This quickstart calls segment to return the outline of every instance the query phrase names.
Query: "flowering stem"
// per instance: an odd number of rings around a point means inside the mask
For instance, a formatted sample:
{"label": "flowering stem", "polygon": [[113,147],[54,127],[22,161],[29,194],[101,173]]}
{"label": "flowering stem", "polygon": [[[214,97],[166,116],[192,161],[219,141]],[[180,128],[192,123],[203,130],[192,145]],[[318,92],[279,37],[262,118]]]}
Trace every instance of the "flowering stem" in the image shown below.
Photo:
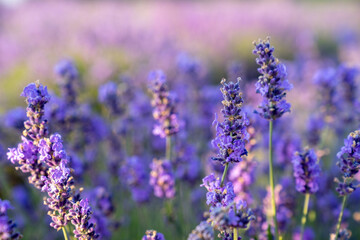
{"label": "flowering stem", "polygon": [[303,240],[304,235],[304,231],[306,223],[307,218],[308,208],[309,203],[310,195],[309,193],[306,193],[304,202],[303,213],[301,221],[301,238],[299,239]]}
{"label": "flowering stem", "polygon": [[166,156],[167,160],[171,161],[172,151],[172,149],[171,136],[166,136]]}
{"label": "flowering stem", "polygon": [[68,240],[68,235],[66,230],[65,227],[62,227],[62,229],[64,237],[65,240]]}
{"label": "flowering stem", "polygon": [[336,230],[335,238],[336,240],[338,239],[338,235],[340,230],[340,227],[341,223],[344,210],[345,206],[345,202],[346,202],[347,197],[346,194],[343,198],[341,211],[339,216]]}
{"label": "flowering stem", "polygon": [[220,187],[222,187],[224,183],[225,177],[227,173],[229,165],[229,163],[226,163],[225,166],[224,171],[222,176],[221,181]]}
{"label": "flowering stem", "polygon": [[271,195],[272,211],[272,215],[275,227],[275,239],[277,240],[278,238],[278,227],[276,209],[275,195],[274,186],[273,165],[272,143],[273,125],[273,120],[270,120],[269,123],[269,180],[271,191]]}

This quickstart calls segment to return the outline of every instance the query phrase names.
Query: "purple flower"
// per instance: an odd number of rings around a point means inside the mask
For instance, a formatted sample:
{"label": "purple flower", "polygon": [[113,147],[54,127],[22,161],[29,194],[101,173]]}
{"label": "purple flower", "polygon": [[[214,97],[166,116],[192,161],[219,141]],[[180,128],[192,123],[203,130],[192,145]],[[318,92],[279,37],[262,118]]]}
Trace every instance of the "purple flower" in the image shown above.
{"label": "purple flower", "polygon": [[166,83],[166,76],[161,70],[157,70],[150,73],[148,78],[150,83],[150,89],[152,92],[153,97],[152,102],[152,106],[154,107],[153,114],[154,119],[158,122],[154,125],[153,134],[158,135],[162,138],[175,134],[179,131],[179,125],[177,113],[175,108],[176,106],[176,101],[175,97],[173,93],[169,92]]}
{"label": "purple flower", "polygon": [[149,184],[149,178],[148,173],[142,161],[140,161],[140,158],[136,156],[131,157],[127,158],[125,163],[120,170],[120,174],[127,184],[132,194],[132,198],[139,203],[145,202],[149,200],[151,190]]}
{"label": "purple flower", "polygon": [[21,92],[21,96],[25,97],[28,104],[33,105],[43,105],[47,103],[50,99],[50,96],[47,91],[47,87],[45,85],[45,87],[39,84],[39,82],[35,82],[37,83],[32,83],[25,87],[22,93]]}
{"label": "purple flower", "polygon": [[187,240],[213,240],[214,238],[214,231],[211,225],[206,221],[202,221],[189,235]]}
{"label": "purple flower", "polygon": [[247,151],[245,145],[249,139],[249,135],[246,128],[249,124],[247,117],[242,111],[242,106],[243,102],[242,95],[240,91],[240,79],[235,83],[231,82],[227,85],[225,78],[220,82],[223,86],[221,90],[224,100],[222,101],[223,107],[222,112],[224,117],[224,121],[220,123],[216,116],[213,124],[216,124],[216,136],[212,143],[213,147],[218,150],[218,155],[211,159],[218,161],[224,165],[227,163],[242,161],[242,156],[247,155]]}
{"label": "purple flower", "polygon": [[7,210],[12,209],[12,207],[9,201],[0,199],[0,239],[3,240],[10,240],[21,239],[22,237],[19,233],[15,231],[16,224],[13,221],[8,218],[7,214]]}
{"label": "purple flower", "polygon": [[98,96],[98,101],[102,103],[110,110],[111,114],[120,114],[121,112],[121,108],[119,100],[118,91],[118,85],[114,82],[107,82],[99,87]]}
{"label": "purple flower", "polygon": [[256,84],[256,90],[263,98],[263,100],[259,107],[261,109],[257,113],[262,117],[269,120],[274,120],[281,117],[284,113],[289,112],[291,105],[284,99],[286,95],[286,91],[291,90],[293,86],[288,82],[287,78],[287,74],[285,65],[280,62],[273,54],[274,48],[270,46],[270,41],[268,37],[266,40],[259,40],[259,43],[254,42],[255,48],[252,52],[257,55],[256,62],[259,66],[258,71],[261,75],[260,75]]}
{"label": "purple flower", "polygon": [[203,184],[199,186],[204,186],[207,190],[208,191],[206,195],[207,201],[206,200],[207,205],[214,207],[217,206],[227,206],[232,203],[235,197],[235,192],[234,194],[233,186],[231,182],[229,182],[224,186],[220,186],[220,179],[215,177],[214,174],[210,174],[210,175],[205,177],[203,180]]}
{"label": "purple flower", "polygon": [[165,240],[165,238],[163,234],[154,230],[147,230],[145,234],[142,238],[142,240]]}
{"label": "purple flower", "polygon": [[237,204],[233,203],[226,207],[220,206],[211,208],[209,220],[207,220],[211,222],[212,226],[223,234],[231,234],[234,228],[238,228],[247,229],[249,226],[251,221],[256,220],[251,209],[247,209],[247,204],[243,201],[239,201]]}
{"label": "purple flower", "polygon": [[319,188],[318,185],[318,178],[320,174],[320,167],[315,151],[312,149],[305,148],[304,152],[296,152],[293,157],[292,162],[293,163],[294,175],[296,182],[296,190],[302,193],[308,193],[313,194],[317,192]]}
{"label": "purple flower", "polygon": [[77,69],[74,64],[71,60],[64,59],[60,61],[59,61],[54,68],[55,73],[60,76],[64,78],[67,78],[72,80],[78,78],[78,74],[79,76]]}
{"label": "purple flower", "polygon": [[345,177],[352,177],[357,173],[359,172],[360,166],[360,130],[356,130],[348,135],[347,139],[344,140],[344,146],[340,149],[342,150],[337,153],[337,157],[341,160],[337,163],[341,170],[344,174]]}
{"label": "purple flower", "polygon": [[150,166],[151,170],[149,184],[153,187],[154,191],[154,195],[160,198],[173,198],[175,195],[175,179],[172,170],[171,162],[167,160],[158,160],[154,159]]}
{"label": "purple flower", "polygon": [[352,239],[350,237],[352,236],[352,232],[350,230],[346,229],[340,229],[339,234],[338,232],[338,236],[334,236],[337,234],[334,234],[334,233],[330,235],[330,240],[348,240]]}
{"label": "purple flower", "polygon": [[321,139],[321,132],[323,129],[325,125],[324,121],[322,117],[311,116],[308,121],[307,126],[307,131],[306,135],[308,142],[311,146],[316,146],[319,142]]}
{"label": "purple flower", "polygon": [[89,221],[91,217],[92,212],[89,203],[88,199],[80,199],[82,200],[75,202],[77,203],[73,203],[72,207],[69,211],[67,217],[75,227],[74,233],[76,238],[80,239],[81,240],[96,239],[100,236],[95,232],[95,228],[94,224]]}

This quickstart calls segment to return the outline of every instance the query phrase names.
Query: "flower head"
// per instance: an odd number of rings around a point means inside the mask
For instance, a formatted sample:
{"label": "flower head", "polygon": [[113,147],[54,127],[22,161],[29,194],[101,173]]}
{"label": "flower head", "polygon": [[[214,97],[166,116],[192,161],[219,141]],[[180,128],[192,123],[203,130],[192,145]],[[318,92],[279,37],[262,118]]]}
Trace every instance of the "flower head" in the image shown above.
{"label": "flower head", "polygon": [[158,160],[154,159],[150,166],[151,170],[150,175],[150,184],[154,189],[154,195],[160,198],[173,198],[175,195],[175,178],[173,173],[172,170],[171,162],[167,160]]}
{"label": "flower head", "polygon": [[202,221],[189,235],[187,240],[213,240],[214,238],[214,231],[211,225],[206,221]]}
{"label": "flower head", "polygon": [[19,233],[15,231],[16,224],[13,221],[8,218],[7,214],[7,210],[13,208],[8,200],[1,200],[0,198],[0,239],[3,240],[10,240],[21,239],[22,237]]}
{"label": "flower head", "polygon": [[294,172],[294,176],[296,180],[296,187],[297,191],[304,193],[308,193],[313,194],[317,192],[319,187],[318,186],[318,178],[320,174],[320,168],[316,154],[314,150],[306,148],[303,152],[296,152],[294,155],[292,160]]}
{"label": "flower head", "polygon": [[154,230],[147,230],[145,234],[142,238],[142,240],[165,240],[165,238],[163,234]]}
{"label": "flower head", "polygon": [[291,105],[284,99],[286,95],[286,91],[291,90],[293,86],[289,83],[287,77],[287,73],[285,65],[280,62],[273,54],[274,48],[270,46],[270,41],[268,37],[266,40],[260,40],[256,43],[254,41],[255,48],[252,52],[257,55],[256,62],[259,66],[258,71],[261,75],[260,75],[256,84],[256,90],[263,98],[263,100],[259,107],[260,109],[258,113],[262,117],[269,120],[274,120],[281,117],[284,113],[289,112]]}
{"label": "flower head", "polygon": [[235,197],[235,192],[234,194],[233,186],[231,182],[228,182],[225,186],[221,186],[220,183],[220,179],[215,177],[214,174],[209,174],[211,175],[207,176],[203,179],[203,184],[200,186],[204,186],[208,191],[206,195],[207,201],[206,200],[207,205],[214,207],[217,206],[227,206],[232,203]]}

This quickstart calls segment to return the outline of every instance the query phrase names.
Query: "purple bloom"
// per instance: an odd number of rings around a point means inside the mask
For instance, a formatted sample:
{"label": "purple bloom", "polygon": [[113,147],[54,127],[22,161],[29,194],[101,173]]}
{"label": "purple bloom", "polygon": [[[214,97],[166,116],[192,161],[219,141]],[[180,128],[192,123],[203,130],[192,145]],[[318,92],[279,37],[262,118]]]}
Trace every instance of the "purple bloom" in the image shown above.
{"label": "purple bloom", "polygon": [[99,102],[103,103],[106,107],[110,110],[111,114],[117,114],[121,113],[121,108],[119,100],[118,85],[114,82],[107,82],[99,87],[98,96]]}
{"label": "purple bloom", "polygon": [[50,96],[47,91],[47,87],[45,85],[45,87],[39,84],[39,82],[35,83],[32,83],[25,87],[22,93],[21,92],[21,96],[25,97],[28,104],[33,105],[37,105],[42,106],[47,103],[50,99]]}
{"label": "purple bloom", "polygon": [[149,200],[151,190],[149,184],[149,178],[148,173],[143,162],[136,155],[131,157],[127,158],[125,163],[122,167],[120,171],[120,176],[124,178],[132,194],[132,198],[139,203],[145,202]]}
{"label": "purple bloom", "polygon": [[229,182],[224,186],[220,186],[220,179],[215,177],[214,174],[210,174],[210,175],[205,177],[203,180],[203,184],[199,186],[204,186],[207,190],[208,191],[206,195],[207,201],[206,200],[207,205],[214,207],[217,206],[227,206],[232,203],[235,197],[235,192],[234,194],[233,186],[231,182]]}
{"label": "purple bloom", "polygon": [[339,158],[338,166],[339,166],[345,177],[352,177],[357,173],[359,172],[360,166],[360,130],[356,130],[348,135],[347,139],[344,140],[344,145],[341,149],[341,151],[337,153],[337,157]]}
{"label": "purple bloom", "polygon": [[71,60],[64,59],[60,61],[59,61],[54,68],[55,73],[60,76],[64,78],[67,78],[72,80],[78,78],[78,71],[74,64]]}
{"label": "purple bloom", "polygon": [[176,101],[175,97],[172,93],[168,91],[168,88],[166,84],[166,77],[162,71],[158,70],[159,71],[154,71],[149,74],[150,89],[151,89],[153,95],[152,104],[154,108],[153,113],[153,117],[157,122],[154,127],[153,132],[154,135],[158,135],[163,138],[175,134],[179,131],[179,125],[177,113],[175,108],[176,106]]}
{"label": "purple bloom", "polygon": [[294,175],[296,182],[296,187],[297,191],[304,193],[308,193],[313,194],[317,192],[319,188],[318,185],[318,178],[320,174],[320,167],[315,151],[312,149],[305,148],[304,152],[296,152],[293,157],[292,162],[293,163]]}
{"label": "purple bloom", "polygon": [[219,161],[224,165],[227,163],[242,161],[242,156],[247,155],[247,151],[245,145],[249,139],[249,135],[246,128],[249,124],[247,117],[242,111],[242,106],[243,102],[242,95],[240,91],[240,79],[235,83],[231,82],[227,85],[225,78],[220,82],[223,86],[221,90],[224,100],[222,101],[223,107],[222,112],[224,117],[224,121],[220,123],[216,115],[214,122],[216,126],[216,136],[212,143],[214,148],[218,149],[218,156],[211,158],[214,160]]}
{"label": "purple bloom", "polygon": [[153,187],[154,191],[154,195],[160,198],[173,198],[175,195],[175,179],[172,170],[171,162],[167,160],[158,160],[154,159],[150,166],[151,168],[149,184]]}
{"label": "purple bloom", "polygon": [[324,121],[322,117],[311,116],[308,121],[307,126],[307,131],[306,135],[308,142],[311,146],[315,146],[319,143],[321,136],[321,132],[323,129],[325,125]]}
{"label": "purple bloom", "polygon": [[206,221],[202,221],[189,235],[187,240],[213,240],[214,238],[214,231],[211,225]]}
{"label": "purple bloom", "polygon": [[338,236],[334,236],[337,234],[331,234],[330,236],[330,240],[350,240],[351,235],[352,237],[352,232],[350,230],[346,229],[340,229]]}
{"label": "purple bloom", "polygon": [[247,209],[247,205],[246,202],[240,201],[237,204],[233,203],[226,207],[220,206],[211,208],[209,220],[214,228],[216,229],[226,236],[226,234],[231,234],[234,228],[238,228],[247,229],[251,221],[256,220],[251,209]]}
{"label": "purple bloom", "polygon": [[154,230],[147,230],[145,234],[142,238],[142,240],[165,240],[165,238],[163,234]]}
{"label": "purple bloom", "polygon": [[71,209],[70,209],[68,214],[67,217],[75,227],[74,233],[76,238],[80,239],[81,240],[96,239],[100,236],[95,232],[95,228],[94,224],[89,222],[92,212],[91,207],[90,207],[88,199],[82,199],[73,204]]}
{"label": "purple bloom", "polygon": [[270,46],[270,41],[268,37],[266,40],[259,40],[259,43],[254,42],[255,48],[252,52],[257,55],[256,62],[259,66],[258,71],[261,75],[258,79],[258,82],[255,84],[257,93],[260,93],[263,98],[263,100],[259,107],[260,109],[259,115],[264,118],[270,120],[274,120],[281,117],[284,113],[289,112],[291,105],[284,99],[286,95],[286,91],[291,90],[293,86],[288,82],[286,68],[284,64],[280,63],[278,59],[273,55],[274,48]]}
{"label": "purple bloom", "polygon": [[21,239],[22,237],[20,234],[15,231],[16,224],[11,220],[8,218],[7,214],[7,210],[11,209],[12,207],[9,201],[0,199],[0,239],[3,240]]}

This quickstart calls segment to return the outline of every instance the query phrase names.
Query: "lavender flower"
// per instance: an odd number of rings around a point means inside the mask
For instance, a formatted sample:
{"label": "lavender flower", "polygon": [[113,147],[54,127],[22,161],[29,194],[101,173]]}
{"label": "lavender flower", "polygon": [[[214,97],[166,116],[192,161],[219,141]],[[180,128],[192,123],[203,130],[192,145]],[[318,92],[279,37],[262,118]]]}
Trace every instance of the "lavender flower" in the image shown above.
{"label": "lavender flower", "polygon": [[99,102],[103,103],[110,111],[112,115],[117,115],[121,113],[121,106],[119,101],[118,92],[118,85],[114,82],[107,82],[99,87],[98,96]]}
{"label": "lavender flower", "polygon": [[74,64],[71,60],[63,59],[65,60],[61,60],[55,67],[54,70],[57,75],[61,78],[60,85],[61,83],[61,94],[66,104],[75,104],[77,95],[75,84],[79,76],[78,71]]}
{"label": "lavender flower", "polygon": [[245,145],[249,138],[249,135],[246,128],[249,123],[246,115],[242,111],[242,106],[243,102],[242,95],[240,91],[240,78],[235,84],[231,82],[227,85],[225,78],[220,82],[223,86],[221,90],[224,100],[222,101],[223,107],[222,112],[224,117],[224,121],[221,124],[216,117],[214,123],[216,126],[216,136],[212,143],[213,147],[219,151],[217,156],[211,159],[218,161],[224,165],[228,163],[242,161],[242,156],[247,155],[247,151]]}
{"label": "lavender flower", "polygon": [[16,224],[11,220],[9,218],[7,215],[7,211],[12,208],[12,207],[9,201],[0,199],[0,240],[5,240],[20,239],[23,237],[19,233],[15,231]]}
{"label": "lavender flower", "polygon": [[44,204],[48,206],[52,211],[48,212],[52,219],[50,226],[58,230],[67,225],[67,219],[66,215],[71,206],[70,200],[73,195],[73,191],[74,185],[73,178],[70,174],[70,169],[66,167],[66,161],[62,160],[58,166],[54,168],[49,168],[49,177],[42,177],[45,184],[42,188],[42,191],[46,191],[48,193],[49,197],[44,200]]}
{"label": "lavender flower", "polygon": [[320,141],[321,136],[321,132],[323,129],[325,125],[324,121],[322,117],[311,116],[308,121],[307,126],[307,131],[306,135],[308,142],[311,146],[316,146]]}
{"label": "lavender flower", "polygon": [[318,89],[318,93],[320,97],[319,105],[319,109],[324,118],[325,122],[333,122],[333,119],[338,107],[338,104],[336,98],[336,87],[338,84],[338,79],[336,70],[332,68],[326,68],[320,70],[315,73],[313,82],[317,85]]}
{"label": "lavender flower", "polygon": [[214,238],[214,231],[211,225],[206,221],[202,221],[189,235],[187,240],[213,240]]}
{"label": "lavender flower", "polygon": [[337,234],[331,234],[330,236],[330,240],[350,240],[350,238],[352,234],[352,232],[350,230],[346,229],[341,229],[339,232],[338,236],[335,235]]}
{"label": "lavender flower", "polygon": [[210,212],[210,216],[208,221],[210,221],[213,227],[214,227],[223,234],[232,234],[233,228],[238,228],[247,229],[249,226],[251,221],[256,220],[251,209],[247,209],[247,205],[246,202],[240,201],[237,204],[233,203],[226,207],[220,206],[212,208]]}
{"label": "lavender flower", "polygon": [[150,192],[151,190],[149,184],[149,177],[144,165],[140,160],[140,158],[136,156],[131,157],[127,158],[125,163],[120,170],[120,174],[125,180],[128,186],[130,191],[131,191],[133,200],[139,203],[145,202],[149,200],[150,196]]}
{"label": "lavender flower", "polygon": [[298,192],[305,193],[315,194],[318,190],[318,178],[320,174],[320,168],[316,154],[313,149],[305,148],[304,152],[296,152],[294,155],[292,160],[294,172],[294,176],[296,180],[296,188]]}
{"label": "lavender flower", "polygon": [[81,240],[96,239],[100,236],[95,232],[95,227],[92,222],[91,224],[89,221],[92,213],[89,203],[88,199],[82,199],[73,204],[71,209],[70,209],[68,214],[67,217],[75,227],[74,233],[76,238],[80,239]]}
{"label": "lavender flower", "polygon": [[207,176],[203,179],[203,184],[200,186],[205,186],[205,187],[208,191],[206,195],[207,201],[206,200],[207,205],[214,207],[217,206],[227,206],[232,203],[235,197],[235,192],[234,194],[233,186],[231,182],[228,182],[224,187],[220,186],[220,179],[215,177],[214,174],[209,174],[211,175]]}
{"label": "lavender flower", "polygon": [[160,198],[173,198],[175,195],[175,180],[174,175],[172,171],[172,167],[170,161],[166,160],[160,160],[154,159],[150,166],[151,170],[149,183],[154,189],[154,195]]}
{"label": "lavender flower", "polygon": [[145,234],[142,238],[142,240],[165,240],[165,238],[163,234],[154,230],[147,230]]}
{"label": "lavender flower", "polygon": [[337,157],[341,160],[337,163],[341,170],[344,174],[345,177],[352,177],[357,173],[359,172],[360,166],[360,130],[356,130],[348,135],[347,139],[344,140],[344,145],[341,149],[341,151],[337,153]]}
{"label": "lavender flower", "polygon": [[162,138],[175,134],[179,131],[179,126],[177,114],[175,107],[175,98],[173,93],[169,92],[166,83],[166,77],[162,71],[158,70],[159,71],[154,71],[149,74],[150,87],[153,96],[152,105],[154,107],[153,114],[154,119],[158,122],[154,125],[153,134],[158,135]]}
{"label": "lavender flower", "polygon": [[255,84],[257,93],[260,93],[263,98],[263,100],[259,107],[260,109],[259,115],[264,118],[270,120],[274,120],[281,117],[284,113],[289,112],[291,105],[283,98],[287,95],[285,91],[291,90],[293,86],[288,82],[287,78],[287,74],[285,65],[280,62],[273,54],[274,48],[270,46],[270,39],[268,38],[265,40],[259,40],[258,43],[254,42],[255,48],[252,52],[257,55],[256,62],[259,66],[258,71],[261,75],[258,79],[258,82]]}

